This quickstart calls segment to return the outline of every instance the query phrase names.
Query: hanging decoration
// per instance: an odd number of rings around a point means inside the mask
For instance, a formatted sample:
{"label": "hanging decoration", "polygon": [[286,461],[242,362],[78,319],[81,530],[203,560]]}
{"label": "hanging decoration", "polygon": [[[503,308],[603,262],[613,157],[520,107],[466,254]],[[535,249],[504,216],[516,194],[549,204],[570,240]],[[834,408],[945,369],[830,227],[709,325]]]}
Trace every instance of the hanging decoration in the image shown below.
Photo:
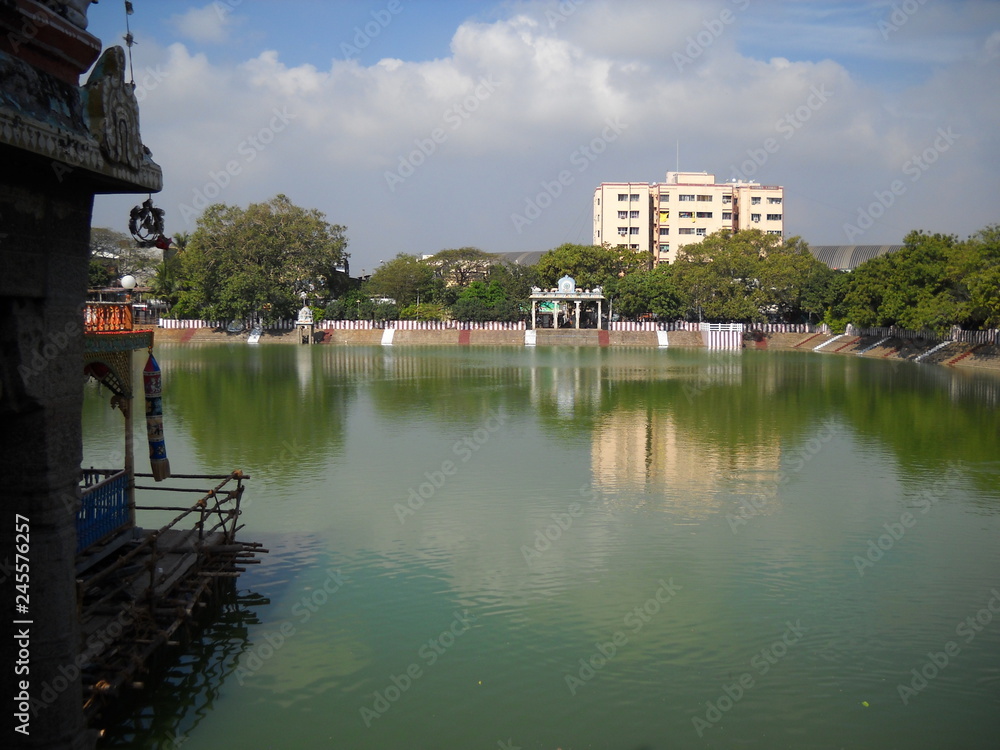
{"label": "hanging decoration", "polygon": [[147,435],[150,453],[151,471],[156,482],[170,477],[170,467],[165,448],[162,419],[162,388],[161,371],[150,349],[148,359],[143,371],[146,406]]}
{"label": "hanging decoration", "polygon": [[172,238],[164,236],[164,210],[154,207],[151,196],[142,205],[133,207],[130,213],[129,228],[131,234],[139,246],[145,248],[155,247],[164,250],[169,248]]}

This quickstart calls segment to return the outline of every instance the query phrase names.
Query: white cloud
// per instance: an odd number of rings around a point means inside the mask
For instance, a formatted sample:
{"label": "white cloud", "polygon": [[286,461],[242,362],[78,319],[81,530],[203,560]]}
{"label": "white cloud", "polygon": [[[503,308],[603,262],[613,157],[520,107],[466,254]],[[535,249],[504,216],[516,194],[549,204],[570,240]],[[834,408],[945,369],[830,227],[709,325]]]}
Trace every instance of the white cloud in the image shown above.
{"label": "white cloud", "polygon": [[172,16],[171,23],[182,37],[201,43],[225,43],[229,37],[229,32],[234,20],[231,10],[224,3],[214,2],[200,8],[193,8],[182,14]]}
{"label": "white cloud", "polygon": [[[676,142],[681,143],[682,169],[707,170],[725,181],[770,139],[779,146],[750,177],[787,187],[787,229],[815,244],[843,243],[842,225],[901,173],[905,161],[932,143],[937,128],[951,126],[963,136],[859,242],[897,242],[914,227],[966,234],[996,218],[988,199],[1000,185],[987,168],[1000,158],[1000,142],[989,124],[1000,121],[995,35],[979,32],[978,53],[942,66],[925,81],[889,96],[832,59],[802,60],[779,45],[763,60],[740,51],[740,17],[724,28],[690,65],[680,69],[672,55],[735,3],[683,6],[672,23],[662,7],[590,0],[555,26],[545,18],[550,4],[521,4],[514,15],[489,23],[467,21],[454,31],[450,56],[430,61],[389,57],[366,67],[355,60],[289,65],[278,50],[263,51],[237,65],[224,63],[179,44],[143,50],[165,73],[142,100],[142,137],[164,169],[165,191],[155,200],[166,209],[169,231],[180,231],[199,192],[222,202],[245,204],[283,192],[297,202],[326,212],[331,221],[346,224],[358,269],[400,251],[419,253],[472,244],[491,251],[548,249],[566,241],[589,242],[592,187],[604,180],[661,180],[674,165]],[[517,233],[509,217],[563,170],[571,174],[570,184],[536,222]],[[599,143],[610,117],[625,126],[613,140]],[[913,18],[904,30],[917,33],[931,18]],[[601,152],[581,162],[579,154],[596,142]],[[385,174],[406,172],[411,172],[392,188]]]}

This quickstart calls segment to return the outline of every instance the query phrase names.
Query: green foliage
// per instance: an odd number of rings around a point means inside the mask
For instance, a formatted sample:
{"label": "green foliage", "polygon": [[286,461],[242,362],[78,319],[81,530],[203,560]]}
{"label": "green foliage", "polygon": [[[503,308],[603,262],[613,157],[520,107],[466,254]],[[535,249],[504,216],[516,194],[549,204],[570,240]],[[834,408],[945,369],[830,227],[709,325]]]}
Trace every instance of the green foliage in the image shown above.
{"label": "green foliage", "polygon": [[88,289],[98,289],[110,286],[113,278],[111,271],[106,263],[96,259],[91,258],[88,269]]}
{"label": "green foliage", "polygon": [[345,227],[329,224],[319,210],[299,208],[282,194],[268,201],[243,208],[221,204],[210,205],[199,219],[185,251],[181,254],[183,285],[175,312],[182,317],[200,317],[224,320],[243,319],[262,312],[267,320],[292,317],[301,305],[297,290],[308,287],[318,298],[329,298],[342,282],[342,274],[335,269],[346,259]]}
{"label": "green foliage", "polygon": [[666,264],[662,264],[653,269],[637,271],[615,280],[605,288],[605,294],[612,299],[613,311],[624,318],[634,319],[646,314],[651,314],[662,320],[675,320],[683,316],[687,308],[687,302],[675,283],[673,276],[673,267]]}
{"label": "green foliage", "polygon": [[475,279],[484,277],[492,265],[497,262],[497,257],[474,247],[463,247],[456,249],[448,249],[442,250],[422,262],[431,267],[435,276],[443,281],[446,286],[463,288]]}
{"label": "green foliage", "polygon": [[166,302],[171,309],[171,315],[173,314],[172,309],[179,301],[182,289],[183,262],[181,256],[177,255],[166,260],[157,267],[156,275],[152,279],[150,283],[151,292],[153,296]]}
{"label": "green foliage", "polygon": [[676,283],[689,304],[689,315],[699,320],[759,322],[771,319],[797,323],[808,317],[820,317],[828,303],[828,291],[833,279],[832,273],[810,253],[806,244],[797,237],[783,242],[780,237],[752,229],[734,234],[725,230],[713,234],[700,243],[686,246],[674,268]]}
{"label": "green foliage", "polygon": [[555,287],[559,278],[568,275],[574,279],[579,288],[593,288],[597,286],[605,286],[613,280],[632,272],[649,267],[649,254],[642,254],[626,249],[578,245],[566,243],[544,254],[535,268],[539,285],[546,289]]}
{"label": "green foliage", "polygon": [[417,302],[419,297],[424,301],[432,300],[437,287],[433,269],[414,255],[399,253],[395,258],[381,265],[367,282],[366,288],[370,296],[393,299],[398,306],[405,307]]}
{"label": "green foliage", "polygon": [[399,317],[399,307],[394,304],[374,301],[366,288],[358,288],[349,292],[342,297],[332,301],[327,305],[322,318],[328,320],[393,320]]}
{"label": "green foliage", "polygon": [[466,287],[452,306],[452,316],[458,320],[479,322],[490,321],[514,321],[520,319],[522,303],[519,299],[511,296],[500,280],[495,278],[486,283],[482,281],[473,281]]}
{"label": "green foliage", "polygon": [[418,304],[413,304],[400,310],[399,314],[399,318],[405,320],[440,321],[449,319],[444,306],[438,303],[422,302]]}
{"label": "green foliage", "polygon": [[875,258],[861,265],[852,272],[841,300],[831,305],[835,313],[861,327],[894,325],[904,328],[945,333],[953,324],[968,328],[988,327],[1000,323],[1000,295],[997,284],[1000,280],[1000,246],[997,226],[985,228],[962,243],[953,236],[912,232],[905,238],[903,250]]}

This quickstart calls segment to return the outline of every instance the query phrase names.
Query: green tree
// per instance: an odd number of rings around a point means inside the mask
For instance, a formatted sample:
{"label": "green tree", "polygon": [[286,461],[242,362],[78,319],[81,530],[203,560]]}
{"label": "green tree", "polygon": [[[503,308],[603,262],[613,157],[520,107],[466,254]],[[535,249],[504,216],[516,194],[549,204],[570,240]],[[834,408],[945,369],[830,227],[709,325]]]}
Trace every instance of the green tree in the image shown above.
{"label": "green tree", "polygon": [[398,307],[404,307],[419,301],[429,301],[434,298],[435,284],[435,277],[433,269],[414,255],[399,253],[395,258],[383,264],[372,274],[366,286],[367,290],[372,296],[393,299]]}
{"label": "green tree", "polygon": [[687,309],[687,302],[674,282],[672,265],[662,264],[653,269],[636,271],[612,282],[605,290],[605,294],[612,298],[613,311],[625,318],[634,319],[645,314],[652,314],[663,320],[675,320],[684,316]]}
{"label": "green tree", "polygon": [[591,288],[608,284],[611,280],[648,266],[650,255],[637,253],[628,249],[578,245],[566,243],[544,254],[535,268],[539,284],[545,288],[555,287],[559,278],[568,275],[574,279],[580,288]]}
{"label": "green tree", "polygon": [[474,247],[463,247],[456,249],[445,249],[422,261],[433,269],[434,274],[448,286],[466,287],[472,280],[484,278],[492,265],[497,262],[497,257]]}
{"label": "green tree", "polygon": [[713,234],[700,243],[687,246],[674,266],[676,285],[689,303],[689,314],[701,320],[760,322],[771,319],[793,322],[822,317],[828,307],[833,273],[811,254],[806,243],[796,236],[782,242],[780,237],[752,229],[735,233],[725,230]]}
{"label": "green tree", "polygon": [[199,219],[185,251],[181,254],[184,288],[179,297],[176,313],[184,317],[207,317],[224,320],[245,318],[261,312],[266,320],[289,317],[301,306],[300,290],[306,289],[317,298],[329,298],[341,281],[338,268],[347,258],[345,228],[327,222],[322,211],[297,207],[284,195],[278,195],[267,202],[248,205],[247,209],[221,204],[210,205]]}
{"label": "green tree", "polygon": [[160,250],[140,248],[130,236],[110,228],[94,227],[90,233],[90,253],[92,259],[105,266],[112,279],[119,279],[126,275],[133,275],[141,285],[146,284],[156,270]]}
{"label": "green tree", "polygon": [[182,258],[176,255],[166,259],[158,266],[156,274],[150,282],[150,291],[155,298],[162,300],[172,309],[179,301],[182,291]]}
{"label": "green tree", "polygon": [[519,300],[510,298],[507,291],[497,278],[487,283],[478,280],[470,283],[452,306],[452,314],[457,320],[482,322],[489,321],[513,321],[521,318],[521,305]]}

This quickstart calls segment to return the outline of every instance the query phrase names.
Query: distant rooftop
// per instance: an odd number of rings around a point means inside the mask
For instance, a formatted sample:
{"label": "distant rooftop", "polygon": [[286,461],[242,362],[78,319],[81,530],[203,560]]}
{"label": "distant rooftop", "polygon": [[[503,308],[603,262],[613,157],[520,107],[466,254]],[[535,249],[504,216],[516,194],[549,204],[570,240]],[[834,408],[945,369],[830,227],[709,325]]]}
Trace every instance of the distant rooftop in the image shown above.
{"label": "distant rooftop", "polygon": [[852,270],[861,264],[873,258],[895,252],[902,249],[904,245],[838,245],[824,246],[816,245],[809,248],[811,253],[819,260],[835,270]]}

